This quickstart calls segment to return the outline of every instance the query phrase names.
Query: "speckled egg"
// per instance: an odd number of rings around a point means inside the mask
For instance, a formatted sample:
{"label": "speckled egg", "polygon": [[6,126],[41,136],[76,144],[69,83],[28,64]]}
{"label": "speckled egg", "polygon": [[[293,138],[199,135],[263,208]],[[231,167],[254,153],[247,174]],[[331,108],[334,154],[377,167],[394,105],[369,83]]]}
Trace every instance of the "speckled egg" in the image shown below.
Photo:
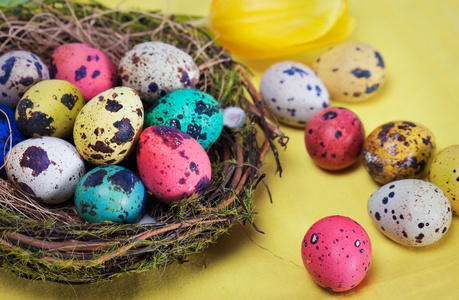
{"label": "speckled egg", "polygon": [[432,162],[428,174],[428,180],[440,188],[446,195],[450,201],[452,211],[455,215],[459,215],[459,145],[453,145],[443,149],[437,153]]}
{"label": "speckled egg", "polygon": [[62,203],[71,198],[74,194],[77,184],[86,172],[84,161],[78,153],[74,146],[65,140],[59,138],[44,136],[25,140],[15,145],[8,154],[6,168],[8,179],[27,195],[36,200],[43,203],[54,204]]}
{"label": "speckled egg", "polygon": [[393,121],[382,124],[371,132],[369,136],[365,139],[363,149],[363,164],[365,168],[376,182],[383,184],[402,179],[415,178],[421,178],[428,169],[431,160],[435,152],[436,144],[434,135],[425,127],[417,123],[405,121]]}
{"label": "speckled egg", "polygon": [[137,148],[137,163],[138,169],[141,179],[148,191],[160,201],[170,204],[184,199],[193,195],[201,195],[209,185],[212,173],[211,164],[208,155],[202,146],[194,139],[189,135],[175,128],[167,126],[152,126],[147,128],[142,133]]}
{"label": "speckled egg", "polygon": [[78,151],[85,160],[95,165],[112,164],[116,164],[122,161],[131,154],[135,147],[143,127],[144,113],[143,106],[139,96],[136,91],[128,87],[115,87],[101,93],[87,103],[80,112],[76,118],[73,132],[74,142]]}
{"label": "speckled egg", "polygon": [[80,43],[70,43],[61,45],[55,49],[51,55],[50,64],[50,78],[67,80],[79,88],[87,101],[91,100],[95,96],[104,91],[118,85],[117,67],[111,59],[101,50],[86,44]]}
{"label": "speckled egg", "polygon": [[31,52],[20,50],[15,50],[2,55],[0,58],[0,103],[5,104],[14,109],[25,92],[33,85],[40,81],[50,79],[48,68],[41,58]]}
{"label": "speckled egg", "polygon": [[210,95],[204,92],[192,89],[185,89],[172,92],[153,104],[145,115],[145,127],[156,125],[161,125],[173,127],[185,132],[194,138],[207,150],[219,137],[223,128],[223,117],[222,110],[218,102]]}
{"label": "speckled egg", "polygon": [[143,216],[146,210],[147,204],[146,189],[140,180],[133,172],[126,168],[114,165],[103,165],[95,168],[88,172],[80,181],[77,186],[75,193],[75,207],[80,218],[89,223],[98,223],[106,221],[125,223],[137,223]]}
{"label": "speckled egg", "polygon": [[14,146],[24,140],[24,137],[20,131],[15,120],[15,111],[11,108],[5,104],[0,103],[0,177],[6,177],[6,172],[4,166],[6,157],[10,149],[10,147]]}
{"label": "speckled egg", "polygon": [[381,55],[373,46],[360,42],[346,42],[331,48],[320,56],[315,62],[312,67],[325,84],[332,99],[340,101],[353,102],[361,101],[369,98],[373,96],[380,90],[385,78],[385,64]]}
{"label": "speckled egg", "polygon": [[385,235],[394,241],[403,245],[416,247],[427,246],[437,241],[444,236],[451,224],[452,218],[451,206],[449,200],[441,189],[432,183],[418,179],[405,179],[389,183],[381,187],[370,196],[367,207],[371,218],[377,228]]}
{"label": "speckled egg", "polygon": [[306,127],[305,134],[305,142],[307,151],[314,162],[319,166],[328,170],[340,170],[348,167],[357,161],[362,150],[365,137],[365,131],[362,123],[356,114],[346,108],[336,107],[329,107],[319,112],[311,118]]}
{"label": "speckled egg", "polygon": [[199,71],[198,67],[190,55],[177,47],[158,41],[140,43],[127,51],[120,61],[118,72],[121,79],[122,85],[131,87],[138,92],[146,108],[165,95],[173,91],[186,88],[195,88],[199,80]]}
{"label": "speckled egg", "polygon": [[15,117],[19,128],[25,137],[52,136],[62,138],[70,138],[76,117],[85,104],[84,98],[81,92],[76,86],[69,82],[64,80],[51,79],[39,82],[31,87],[23,96],[17,105]]}
{"label": "speckled egg", "polygon": [[326,289],[336,292],[341,292],[350,290],[360,283],[364,278],[369,269],[372,256],[372,249],[370,239],[364,228],[352,219],[344,216],[335,215],[323,218],[312,225],[305,234],[301,247],[301,253],[304,265],[306,269],[315,282]]}
{"label": "speckled egg", "polygon": [[265,104],[270,107],[273,114],[282,122],[289,125],[299,127],[305,127],[307,122],[317,113],[330,105],[330,99],[328,91],[323,83],[313,70],[306,66],[298,62],[288,61],[284,61],[275,64],[269,67],[263,74],[260,84],[260,93]]}

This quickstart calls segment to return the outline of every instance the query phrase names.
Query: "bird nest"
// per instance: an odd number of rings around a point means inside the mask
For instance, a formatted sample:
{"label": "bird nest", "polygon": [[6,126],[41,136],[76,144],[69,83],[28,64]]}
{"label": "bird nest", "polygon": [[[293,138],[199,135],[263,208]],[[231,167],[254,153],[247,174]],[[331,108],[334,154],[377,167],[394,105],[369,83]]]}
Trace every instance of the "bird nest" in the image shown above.
{"label": "bird nest", "polygon": [[224,128],[220,138],[207,150],[212,166],[212,177],[210,187],[198,198],[189,198],[173,205],[166,205],[153,200],[146,213],[157,222],[145,224],[124,224],[107,222],[96,224],[85,223],[78,216],[72,200],[57,206],[49,206],[39,203],[28,197],[6,179],[0,179],[0,260],[3,268],[25,278],[75,283],[88,283],[105,281],[126,273],[136,273],[178,262],[184,262],[188,256],[201,251],[236,223],[249,223],[254,226],[254,215],[253,192],[265,175],[259,171],[265,157],[269,152],[273,155],[277,164],[277,172],[282,173],[275,141],[285,148],[287,140],[269,110],[263,105],[259,95],[250,80],[250,75],[245,68],[231,59],[231,55],[219,46],[202,30],[180,21],[175,17],[165,17],[157,13],[128,10],[111,10],[96,4],[79,5],[63,0],[53,1],[33,1],[11,7],[3,7],[0,11],[0,53],[16,50],[27,50],[40,56],[45,61],[49,61],[50,53],[59,45],[72,42],[85,43],[104,50],[117,65],[124,53],[137,44],[146,41],[159,40],[173,45],[190,54],[196,62],[201,73],[197,89],[211,94],[223,108],[233,106],[242,108],[246,113],[246,124],[237,129]]}

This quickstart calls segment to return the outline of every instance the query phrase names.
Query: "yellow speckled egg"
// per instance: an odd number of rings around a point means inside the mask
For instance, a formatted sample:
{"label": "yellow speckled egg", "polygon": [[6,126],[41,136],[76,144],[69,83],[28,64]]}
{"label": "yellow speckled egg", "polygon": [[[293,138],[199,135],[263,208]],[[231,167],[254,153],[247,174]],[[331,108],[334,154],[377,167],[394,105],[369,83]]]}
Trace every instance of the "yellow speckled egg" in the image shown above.
{"label": "yellow speckled egg", "polygon": [[334,100],[350,102],[358,102],[369,98],[379,91],[385,79],[385,65],[382,57],[378,51],[372,46],[361,42],[346,42],[331,48],[320,56],[315,62],[312,67],[325,85],[332,99]]}
{"label": "yellow speckled egg", "polygon": [[429,129],[419,124],[406,121],[392,121],[381,125],[371,132],[364,142],[363,151],[363,164],[365,168],[376,182],[384,184],[397,180],[421,178],[425,173],[435,152],[436,145],[435,138]]}
{"label": "yellow speckled egg", "polygon": [[98,94],[85,105],[76,118],[74,129],[74,140],[76,148],[82,157],[89,162],[96,165],[113,164],[119,163],[132,153],[139,138],[143,125],[144,109],[140,98],[137,92],[131,88],[127,87],[115,87]]}
{"label": "yellow speckled egg", "polygon": [[25,92],[23,96],[18,103],[15,114],[15,118],[20,131],[27,137],[51,136],[65,139],[71,136],[75,119],[85,104],[84,96],[78,88],[70,82],[63,80],[51,79],[38,82]]}
{"label": "yellow speckled egg", "polygon": [[453,145],[443,149],[437,153],[433,160],[428,173],[428,180],[439,187],[447,196],[451,204],[452,210],[455,215],[459,215],[459,145]]}

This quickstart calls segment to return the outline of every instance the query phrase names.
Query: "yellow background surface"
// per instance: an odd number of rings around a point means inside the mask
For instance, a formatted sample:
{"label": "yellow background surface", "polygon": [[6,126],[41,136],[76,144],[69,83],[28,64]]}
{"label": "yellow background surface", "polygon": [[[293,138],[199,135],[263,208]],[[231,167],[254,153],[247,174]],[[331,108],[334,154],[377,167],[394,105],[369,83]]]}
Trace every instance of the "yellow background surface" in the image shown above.
{"label": "yellow background surface", "polygon": [[[272,158],[267,159],[264,169],[273,198],[271,204],[265,188],[261,184],[255,194],[257,217],[256,224],[265,234],[258,233],[249,226],[237,225],[201,254],[192,257],[186,265],[172,265],[163,270],[153,270],[137,275],[122,276],[112,282],[90,285],[69,285],[21,279],[0,269],[0,299],[268,299],[311,299],[334,298],[379,299],[457,299],[459,290],[459,217],[455,216],[447,234],[436,244],[422,248],[410,248],[394,243],[381,234],[373,224],[366,210],[367,199],[380,186],[373,181],[360,163],[345,171],[327,172],[314,165],[305,150],[303,129],[281,127],[290,138],[286,152],[281,150],[282,178],[274,174],[275,168]],[[368,134],[376,127],[388,121],[403,120],[418,122],[430,129],[437,138],[437,151],[459,141],[459,0],[349,0],[350,14],[356,18],[357,28],[347,40],[365,42],[374,46],[383,56],[387,70],[387,79],[379,94],[365,102],[350,104],[332,101],[332,105],[347,107],[360,117]],[[336,214],[352,217],[366,229],[372,242],[373,256],[371,267],[363,282],[352,290],[344,293],[331,293],[316,285],[306,271],[301,260],[300,247],[304,234],[313,223],[323,217]],[[159,1],[125,1],[123,5],[145,9],[162,8],[174,13],[206,14],[211,0],[188,1],[182,0]],[[255,74],[253,80],[257,87],[263,71],[277,60],[263,61],[243,61]],[[296,60],[310,65],[324,49],[284,59]],[[116,1],[105,0],[113,6]]]}

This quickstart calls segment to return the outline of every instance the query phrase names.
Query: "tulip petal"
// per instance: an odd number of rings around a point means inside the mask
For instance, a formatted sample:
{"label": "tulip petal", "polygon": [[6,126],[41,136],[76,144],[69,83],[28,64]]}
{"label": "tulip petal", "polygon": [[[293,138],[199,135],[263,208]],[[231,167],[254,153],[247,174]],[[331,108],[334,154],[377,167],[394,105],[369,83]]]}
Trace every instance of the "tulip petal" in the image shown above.
{"label": "tulip petal", "polygon": [[[245,0],[214,0],[211,5],[208,21],[209,28],[223,46],[236,55],[249,58],[267,58],[299,53],[311,49],[307,44],[316,45],[328,44],[323,37],[327,36],[332,40],[345,38],[352,30],[354,22],[352,18],[347,15],[347,1],[342,0]],[[334,28],[339,25],[345,28]]]}

